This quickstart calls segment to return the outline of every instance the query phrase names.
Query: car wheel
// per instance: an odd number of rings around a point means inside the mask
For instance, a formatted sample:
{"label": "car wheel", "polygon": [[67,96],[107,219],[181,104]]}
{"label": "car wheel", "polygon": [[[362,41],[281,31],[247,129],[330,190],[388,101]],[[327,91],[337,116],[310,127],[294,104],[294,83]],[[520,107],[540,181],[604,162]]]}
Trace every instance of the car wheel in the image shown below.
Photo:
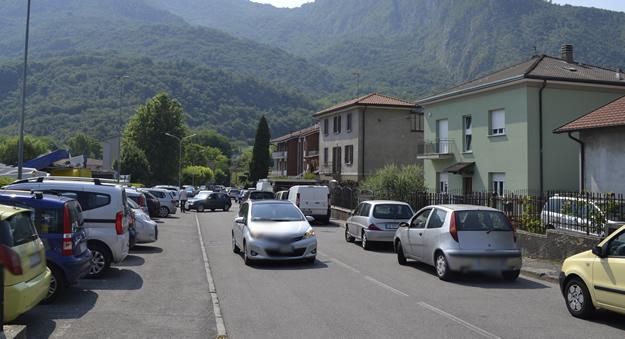
{"label": "car wheel", "polygon": [[233,253],[238,254],[241,252],[241,251],[237,244],[233,233],[232,236],[232,247]]}
{"label": "car wheel", "polygon": [[349,234],[347,227],[346,225],[345,232],[345,238],[346,242],[351,243],[353,243],[355,240],[355,238]]}
{"label": "car wheel", "polygon": [[567,308],[571,315],[575,317],[584,319],[591,316],[595,309],[586,284],[580,279],[576,277],[572,277],[567,283],[564,291]]}
{"label": "car wheel", "polygon": [[199,212],[204,212],[205,209],[203,205],[199,205],[196,207],[196,211]]}
{"label": "car wheel", "polygon": [[168,216],[169,214],[169,209],[167,207],[163,206],[159,208],[159,217],[164,218]]}
{"label": "car wheel", "polygon": [[370,250],[371,247],[366,235],[366,233],[363,229],[361,236],[361,244],[363,249],[366,250]]}
{"label": "car wheel", "polygon": [[43,304],[48,304],[53,302],[62,292],[65,287],[65,280],[63,275],[60,270],[53,266],[48,266],[51,271],[51,278],[47,296],[42,301]]}
{"label": "car wheel", "polygon": [[514,281],[518,278],[520,274],[520,270],[511,270],[509,271],[503,271],[502,274],[504,280],[509,281]]}
{"label": "car wheel", "polygon": [[247,266],[251,266],[252,262],[248,255],[248,252],[246,244],[244,242],[243,247],[243,256],[244,264]]}
{"label": "car wheel", "polygon": [[437,276],[442,280],[447,281],[451,280],[451,277],[452,273],[449,267],[447,260],[445,256],[442,252],[438,252],[436,255],[435,261],[435,265]]}
{"label": "car wheel", "polygon": [[95,244],[87,246],[92,253],[91,263],[87,277],[90,278],[98,278],[102,276],[106,270],[110,267],[111,261],[111,256],[107,248],[100,244]]}
{"label": "car wheel", "polygon": [[397,241],[397,243],[396,247],[398,263],[401,265],[405,265],[407,264],[407,260],[405,256],[401,242],[402,241]]}

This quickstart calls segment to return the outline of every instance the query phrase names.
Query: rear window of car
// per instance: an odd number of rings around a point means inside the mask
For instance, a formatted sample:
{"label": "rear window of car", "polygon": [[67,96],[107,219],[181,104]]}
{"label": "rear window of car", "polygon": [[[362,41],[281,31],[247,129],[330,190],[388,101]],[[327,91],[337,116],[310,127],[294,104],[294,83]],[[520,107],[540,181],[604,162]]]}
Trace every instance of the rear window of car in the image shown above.
{"label": "rear window of car", "polygon": [[304,220],[302,215],[298,208],[291,204],[260,204],[256,205],[252,205],[252,210],[251,215],[252,221],[302,221]]}
{"label": "rear window of car", "polygon": [[37,238],[37,233],[31,219],[30,213],[18,213],[0,222],[0,243],[1,243],[9,247],[13,247],[28,243]]}
{"label": "rear window of car", "polygon": [[260,192],[256,191],[250,193],[250,199],[255,200],[270,200],[275,199],[275,194],[272,192]]}
{"label": "rear window of car", "polygon": [[400,204],[379,204],[375,206],[373,212],[373,217],[377,219],[410,219],[413,213],[410,207],[406,205]]}
{"label": "rear window of car", "polygon": [[457,230],[460,231],[511,231],[512,227],[508,219],[503,213],[495,211],[483,211],[473,210],[471,211],[456,211],[455,213]]}

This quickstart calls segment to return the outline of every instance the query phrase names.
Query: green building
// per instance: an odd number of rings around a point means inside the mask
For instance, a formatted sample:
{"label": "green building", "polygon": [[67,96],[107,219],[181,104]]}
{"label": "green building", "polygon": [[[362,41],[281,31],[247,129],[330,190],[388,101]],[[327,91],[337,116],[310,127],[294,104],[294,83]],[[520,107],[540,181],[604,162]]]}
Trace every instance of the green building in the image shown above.
{"label": "green building", "polygon": [[527,61],[460,85],[444,92],[420,100],[416,103],[423,107],[425,120],[424,139],[418,150],[418,159],[424,159],[425,182],[429,189],[444,192],[462,194],[476,191],[503,194],[510,191],[537,194],[551,190],[575,191],[579,189],[579,144],[566,134],[552,134],[554,129],[625,94],[625,80],[621,71],[576,62],[573,57],[573,46],[564,44],[560,58],[543,55],[536,56]]}

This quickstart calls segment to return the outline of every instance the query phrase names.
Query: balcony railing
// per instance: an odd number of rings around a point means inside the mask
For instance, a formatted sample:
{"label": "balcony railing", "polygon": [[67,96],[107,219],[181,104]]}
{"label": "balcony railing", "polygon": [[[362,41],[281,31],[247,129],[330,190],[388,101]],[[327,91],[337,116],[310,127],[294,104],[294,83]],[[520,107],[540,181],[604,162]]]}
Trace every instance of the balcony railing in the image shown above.
{"label": "balcony railing", "polygon": [[285,170],[272,170],[270,174],[271,177],[286,177],[287,175],[287,171]]}
{"label": "balcony railing", "polygon": [[341,172],[341,168],[340,164],[336,165],[332,163],[327,163],[323,164],[319,164],[319,173],[323,175],[330,176],[340,176]]}
{"label": "balcony railing", "polygon": [[287,157],[287,152],[285,151],[280,151],[276,152],[273,152],[272,155],[272,159],[276,160],[281,159],[286,159]]}
{"label": "balcony railing", "polygon": [[319,155],[319,151],[317,150],[309,150],[304,152],[304,157],[314,157]]}
{"label": "balcony railing", "polygon": [[426,141],[418,145],[417,152],[417,159],[441,159],[448,158],[453,156],[453,150],[455,147],[455,141],[448,139],[438,139],[434,141]]}

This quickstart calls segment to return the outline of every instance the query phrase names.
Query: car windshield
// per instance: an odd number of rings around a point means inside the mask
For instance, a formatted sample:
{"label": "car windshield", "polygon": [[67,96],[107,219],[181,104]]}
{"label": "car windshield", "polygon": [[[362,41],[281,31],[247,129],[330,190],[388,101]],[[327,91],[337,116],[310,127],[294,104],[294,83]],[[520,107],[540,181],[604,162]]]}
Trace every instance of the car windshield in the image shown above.
{"label": "car windshield", "polygon": [[196,199],[201,200],[206,199],[208,197],[209,193],[200,193],[195,196]]}
{"label": "car windshield", "polygon": [[302,214],[297,207],[291,204],[260,204],[254,205],[252,207],[251,217],[252,221],[303,221],[304,219]]}
{"label": "car windshield", "polygon": [[373,217],[377,219],[410,219],[414,213],[408,205],[400,204],[379,204],[374,207],[373,213]]}
{"label": "car windshield", "polygon": [[0,222],[0,243],[12,247],[18,246],[32,241],[38,237],[37,233],[33,224],[29,213],[18,213]]}
{"label": "car windshield", "polygon": [[490,211],[471,210],[467,211],[455,211],[457,231],[511,231],[512,227],[506,216],[502,213],[497,211]]}

